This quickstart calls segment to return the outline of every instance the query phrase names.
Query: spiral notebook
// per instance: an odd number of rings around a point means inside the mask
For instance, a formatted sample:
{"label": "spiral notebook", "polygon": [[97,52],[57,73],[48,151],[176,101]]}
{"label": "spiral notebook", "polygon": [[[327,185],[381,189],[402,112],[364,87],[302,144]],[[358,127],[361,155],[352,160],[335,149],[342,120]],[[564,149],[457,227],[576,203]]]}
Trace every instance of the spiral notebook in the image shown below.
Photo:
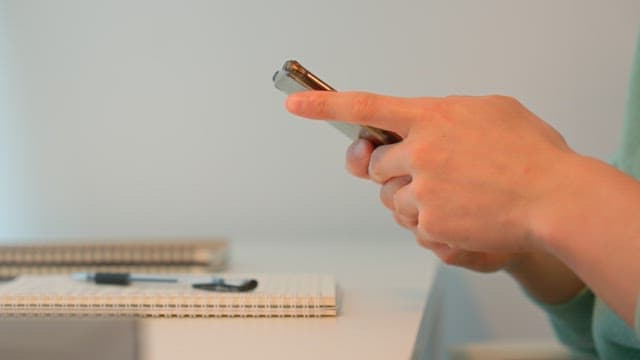
{"label": "spiral notebook", "polygon": [[221,271],[228,261],[228,242],[221,239],[195,240],[176,239],[174,240],[150,241],[133,240],[129,241],[122,240],[116,241],[52,242],[0,245],[0,278],[16,276],[22,274],[68,273],[77,271],[134,272],[187,273]]}
{"label": "spiral notebook", "polygon": [[135,283],[129,286],[99,285],[90,282],[73,280],[69,275],[25,275],[6,282],[0,282],[0,317],[44,316],[48,317],[69,316],[152,317],[321,317],[336,316],[337,310],[334,278],[330,275],[312,274],[218,274],[225,279],[253,278],[258,280],[258,287],[251,292],[239,293],[216,292],[194,289],[187,283],[166,284],[142,283]]}

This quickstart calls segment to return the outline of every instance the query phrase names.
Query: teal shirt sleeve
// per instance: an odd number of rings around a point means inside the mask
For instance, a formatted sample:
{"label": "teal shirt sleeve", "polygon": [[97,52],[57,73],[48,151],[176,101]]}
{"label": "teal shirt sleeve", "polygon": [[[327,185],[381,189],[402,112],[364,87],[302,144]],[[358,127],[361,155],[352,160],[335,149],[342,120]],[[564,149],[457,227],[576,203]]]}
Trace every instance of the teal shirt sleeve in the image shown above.
{"label": "teal shirt sleeve", "polygon": [[613,163],[616,167],[628,174],[640,179],[640,77],[640,35],[637,40],[636,51],[630,79],[626,105],[626,109],[622,139],[620,147],[615,156]]}
{"label": "teal shirt sleeve", "polygon": [[635,327],[636,335],[640,340],[640,293],[637,300],[636,310],[635,323]]}
{"label": "teal shirt sleeve", "polygon": [[[551,305],[540,302],[530,296],[531,300],[546,312],[551,322],[553,328],[559,340],[571,349],[577,358],[597,358],[599,354],[604,359],[640,359],[640,297],[636,299],[635,320],[635,327],[632,329],[601,301],[597,300],[590,290],[586,289],[569,301],[564,303]],[[638,37],[635,58],[629,86],[623,136],[621,146],[611,160],[612,164],[621,170],[640,180],[640,37]]]}
{"label": "teal shirt sleeve", "polygon": [[[621,170],[634,177],[640,180],[640,35],[637,39],[636,49],[629,86],[627,98],[624,127],[622,140],[620,148],[614,156],[612,160],[612,164]],[[636,335],[640,340],[640,294],[636,304],[635,329]]]}
{"label": "teal shirt sleeve", "polygon": [[597,352],[594,341],[592,329],[593,313],[595,300],[595,296],[589,289],[585,289],[569,301],[559,304],[550,304],[544,303],[530,296],[528,297],[547,313],[557,338],[565,345],[570,348],[575,357],[580,359],[591,358],[597,358]]}

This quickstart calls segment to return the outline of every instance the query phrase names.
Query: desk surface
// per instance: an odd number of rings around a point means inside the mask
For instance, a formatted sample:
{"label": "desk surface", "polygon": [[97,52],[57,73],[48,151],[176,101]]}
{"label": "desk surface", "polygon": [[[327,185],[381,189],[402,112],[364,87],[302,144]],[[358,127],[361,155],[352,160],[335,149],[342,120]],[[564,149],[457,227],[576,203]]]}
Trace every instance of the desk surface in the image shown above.
{"label": "desk surface", "polygon": [[399,239],[355,239],[343,238],[240,240],[233,242],[230,272],[265,272],[270,273],[303,272],[332,273],[337,279],[339,315],[335,318],[309,319],[300,318],[286,319],[261,319],[243,318],[221,319],[149,319],[141,322],[141,352],[145,360],[184,359],[243,358],[366,359],[405,359],[411,356],[426,301],[433,283],[436,270],[436,261],[427,251],[421,248],[409,236]]}

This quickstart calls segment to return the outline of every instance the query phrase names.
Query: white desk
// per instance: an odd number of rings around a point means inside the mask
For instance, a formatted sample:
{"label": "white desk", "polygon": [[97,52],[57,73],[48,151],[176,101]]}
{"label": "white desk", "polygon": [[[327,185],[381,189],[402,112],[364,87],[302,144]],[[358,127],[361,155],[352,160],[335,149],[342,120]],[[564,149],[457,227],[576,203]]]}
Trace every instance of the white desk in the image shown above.
{"label": "white desk", "polygon": [[409,236],[399,239],[377,239],[373,240],[342,238],[338,239],[320,238],[312,241],[289,239],[238,240],[233,243],[230,272],[314,272],[335,274],[338,283],[339,315],[335,318],[307,319],[300,318],[280,319],[241,318],[223,319],[149,319],[141,322],[141,352],[145,360],[174,360],[227,358],[308,359],[405,359],[411,358],[426,301],[434,282],[437,262],[429,252],[421,248]]}

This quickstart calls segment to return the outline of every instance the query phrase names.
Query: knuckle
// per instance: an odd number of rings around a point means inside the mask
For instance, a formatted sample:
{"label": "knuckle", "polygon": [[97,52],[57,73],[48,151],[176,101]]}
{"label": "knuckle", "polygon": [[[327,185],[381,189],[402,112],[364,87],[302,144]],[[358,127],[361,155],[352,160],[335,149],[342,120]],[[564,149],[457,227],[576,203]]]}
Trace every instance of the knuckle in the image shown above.
{"label": "knuckle", "polygon": [[394,210],[397,210],[401,208],[402,197],[402,193],[399,191],[397,191],[392,194],[391,200]]}
{"label": "knuckle", "polygon": [[427,249],[432,250],[431,242],[430,242],[428,238],[424,236],[417,233],[416,232],[415,238],[416,242],[421,246]]}
{"label": "knuckle", "polygon": [[429,163],[429,158],[431,150],[431,147],[429,143],[422,141],[424,142],[415,142],[409,145],[408,158],[408,163],[411,169],[420,169]]}
{"label": "knuckle", "polygon": [[406,216],[416,217],[419,212],[418,208],[415,205],[415,198],[413,197],[410,185],[406,185],[396,191],[393,195],[393,205],[396,211]]}
{"label": "knuckle", "polygon": [[384,156],[384,152],[381,147],[372,152],[369,158],[368,171],[370,177],[375,181],[381,182],[384,180],[383,177],[381,162],[383,161]]}
{"label": "knuckle", "polygon": [[438,218],[438,216],[432,211],[426,211],[424,210],[419,213],[418,218],[417,229],[423,234],[428,234],[428,237],[434,239],[440,238],[444,233],[442,223]]}
{"label": "knuckle", "polygon": [[412,186],[411,190],[411,194],[413,198],[417,200],[418,203],[422,203],[429,202],[429,192],[430,190],[425,186]]}
{"label": "knuckle", "polygon": [[412,229],[414,228],[416,223],[415,219],[414,219],[400,215],[396,213],[394,213],[394,218],[397,223],[403,227],[411,230]]}
{"label": "knuckle", "polygon": [[395,194],[391,192],[391,190],[388,185],[383,185],[380,189],[380,199],[384,206],[390,210],[395,210]]}
{"label": "knuckle", "polygon": [[401,216],[396,213],[393,213],[394,221],[395,219],[396,223],[404,227],[404,225],[405,227],[404,220]]}
{"label": "knuckle", "polygon": [[411,205],[411,185],[408,185],[408,179],[404,178],[395,178],[387,183],[390,187],[387,194],[388,200],[394,211],[400,213],[404,216],[410,215],[415,217],[415,212]]}
{"label": "knuckle", "polygon": [[440,115],[444,116],[449,118],[459,112],[459,110],[465,107],[471,97],[465,96],[456,95],[452,95],[444,98],[439,104],[438,108]]}
{"label": "knuckle", "polygon": [[451,164],[454,157],[450,145],[443,143],[440,139],[434,140],[424,140],[410,144],[410,148],[407,155],[408,167],[417,171],[426,169],[432,172],[440,172],[448,168]]}
{"label": "knuckle", "polygon": [[378,184],[383,184],[383,179],[378,167],[374,165],[370,164],[368,171],[369,177],[375,182],[380,183]]}
{"label": "knuckle", "polygon": [[436,192],[433,185],[429,182],[425,181],[420,181],[411,185],[410,192],[411,190],[411,196],[416,199],[420,203],[432,203],[434,199]]}
{"label": "knuckle", "polygon": [[460,95],[450,95],[443,98],[442,105],[446,107],[453,108],[457,106],[466,101],[466,100],[470,98],[468,96]]}
{"label": "knuckle", "polygon": [[456,252],[454,250],[453,252],[449,252],[445,254],[438,254],[438,256],[445,264],[453,266],[458,265],[459,265],[459,257],[458,257]]}
{"label": "knuckle", "polygon": [[487,97],[491,100],[498,103],[508,105],[518,105],[520,104],[519,100],[514,97],[500,94],[494,94]]}

